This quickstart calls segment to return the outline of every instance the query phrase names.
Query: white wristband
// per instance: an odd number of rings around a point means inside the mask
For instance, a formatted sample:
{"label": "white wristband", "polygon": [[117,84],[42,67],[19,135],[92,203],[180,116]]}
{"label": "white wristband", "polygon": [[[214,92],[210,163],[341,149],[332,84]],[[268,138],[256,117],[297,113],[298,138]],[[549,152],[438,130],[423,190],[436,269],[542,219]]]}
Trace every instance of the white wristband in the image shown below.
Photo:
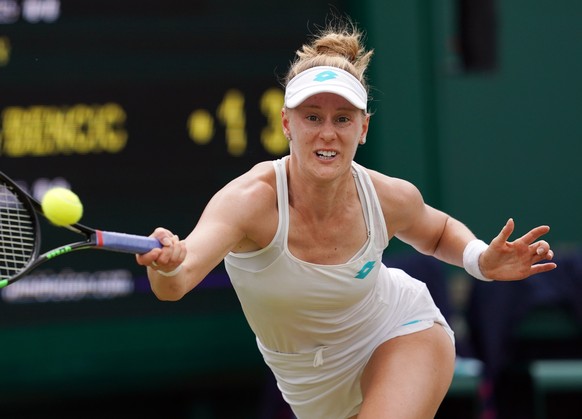
{"label": "white wristband", "polygon": [[155,270],[161,275],[167,277],[171,277],[175,276],[182,270],[183,266],[181,263],[177,268],[169,272],[167,272],[160,270]]}
{"label": "white wristband", "polygon": [[480,269],[479,264],[479,258],[482,253],[488,248],[488,245],[484,242],[482,240],[474,239],[467,244],[464,250],[463,255],[463,265],[466,271],[472,276],[480,280],[489,282],[494,280],[488,278],[484,276]]}

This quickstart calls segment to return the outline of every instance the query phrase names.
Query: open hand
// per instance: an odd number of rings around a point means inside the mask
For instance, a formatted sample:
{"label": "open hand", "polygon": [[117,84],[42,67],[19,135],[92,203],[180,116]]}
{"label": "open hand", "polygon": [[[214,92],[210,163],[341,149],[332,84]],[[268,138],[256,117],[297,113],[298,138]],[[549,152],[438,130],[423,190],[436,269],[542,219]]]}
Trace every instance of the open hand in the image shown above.
{"label": "open hand", "polygon": [[550,231],[549,226],[539,226],[512,242],[507,241],[513,232],[515,227],[514,219],[509,219],[498,235],[491,242],[487,250],[482,253],[479,262],[481,272],[490,279],[508,281],[524,279],[532,275],[556,269],[557,265],[553,262],[539,263],[545,260],[549,261],[553,259],[554,254],[550,247],[549,243],[544,240],[537,240]]}

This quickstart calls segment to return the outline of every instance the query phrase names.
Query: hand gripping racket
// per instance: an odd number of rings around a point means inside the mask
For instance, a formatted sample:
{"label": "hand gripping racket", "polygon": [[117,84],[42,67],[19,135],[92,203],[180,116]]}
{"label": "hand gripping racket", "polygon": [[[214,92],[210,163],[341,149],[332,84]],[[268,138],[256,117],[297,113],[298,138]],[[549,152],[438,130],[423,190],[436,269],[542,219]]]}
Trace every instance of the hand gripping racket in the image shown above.
{"label": "hand gripping racket", "polygon": [[43,263],[58,256],[79,250],[90,249],[100,249],[125,253],[146,253],[153,249],[163,247],[156,238],[96,230],[78,223],[65,227],[70,230],[84,236],[85,240],[63,245],[41,254],[41,233],[39,220],[37,214],[44,216],[41,205],[38,201],[29,195],[8,177],[0,171],[0,289],[22,278]]}

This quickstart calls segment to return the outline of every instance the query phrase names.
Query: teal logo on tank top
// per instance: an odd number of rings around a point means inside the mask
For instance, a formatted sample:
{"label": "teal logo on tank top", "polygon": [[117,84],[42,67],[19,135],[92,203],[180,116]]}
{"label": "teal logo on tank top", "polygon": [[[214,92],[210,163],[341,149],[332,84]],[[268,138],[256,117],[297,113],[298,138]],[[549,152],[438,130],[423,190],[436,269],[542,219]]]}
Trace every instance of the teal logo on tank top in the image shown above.
{"label": "teal logo on tank top", "polygon": [[314,81],[316,81],[321,82],[337,78],[337,73],[334,72],[330,70],[318,73],[314,79]]}
{"label": "teal logo on tank top", "polygon": [[354,278],[360,279],[364,279],[372,270],[376,263],[375,261],[368,261],[357,274]]}

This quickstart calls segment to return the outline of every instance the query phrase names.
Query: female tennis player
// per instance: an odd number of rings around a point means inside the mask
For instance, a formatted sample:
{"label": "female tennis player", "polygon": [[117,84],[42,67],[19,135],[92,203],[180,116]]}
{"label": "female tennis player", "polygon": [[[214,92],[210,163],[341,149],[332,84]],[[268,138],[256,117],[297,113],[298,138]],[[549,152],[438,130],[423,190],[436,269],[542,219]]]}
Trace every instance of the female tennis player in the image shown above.
{"label": "female tennis player", "polygon": [[538,226],[514,241],[508,241],[515,227],[511,218],[489,245],[477,239],[464,224],[425,203],[418,189],[408,182],[367,169],[353,161],[358,146],[365,143],[371,116],[367,111],[368,91],[365,74],[373,51],[363,48],[361,32],[351,23],[334,23],[300,49],[288,72],[281,128],[290,142],[290,154],[279,160],[260,163],[228,184],[211,199],[192,232],[183,241],[166,229],[158,227],[152,235],[160,240],[164,247],[136,257],[139,264],[146,266],[153,291],[160,300],[178,300],[197,286],[223,259],[249,324],[256,336],[258,348],[277,379],[278,387],[298,419],[327,418],[433,418],[451,383],[455,358],[453,333],[423,284],[402,271],[382,265],[382,253],[394,236],[421,252],[465,269],[481,280],[518,280],[555,268],[549,244],[539,238],[549,231],[549,226]]}

